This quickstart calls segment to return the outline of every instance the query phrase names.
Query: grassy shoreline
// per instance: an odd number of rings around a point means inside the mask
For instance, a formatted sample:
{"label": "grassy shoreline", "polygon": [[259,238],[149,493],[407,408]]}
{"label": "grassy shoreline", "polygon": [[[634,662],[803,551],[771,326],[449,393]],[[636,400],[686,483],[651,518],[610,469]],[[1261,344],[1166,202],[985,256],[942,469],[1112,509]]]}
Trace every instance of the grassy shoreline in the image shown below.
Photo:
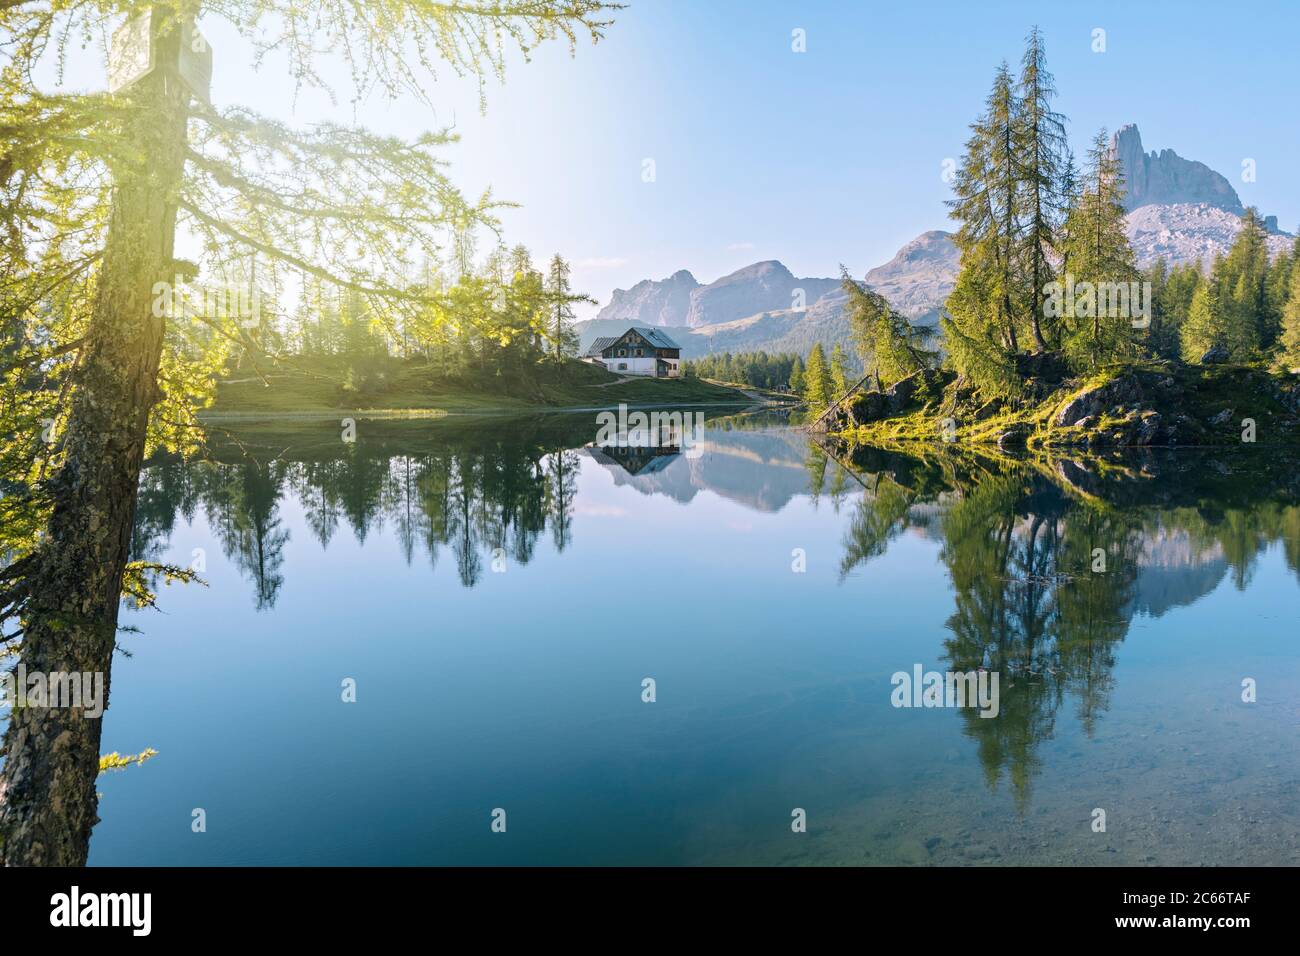
{"label": "grassy shoreline", "polygon": [[282,419],[317,421],[345,417],[369,419],[437,419],[452,415],[500,415],[613,410],[621,404],[643,408],[669,407],[747,406],[769,400],[753,391],[702,379],[625,378],[577,360],[542,368],[524,381],[508,381],[500,376],[474,381],[449,380],[425,365],[393,359],[372,360],[359,375],[354,366],[340,359],[296,359],[281,361],[276,368],[259,375],[243,374],[218,383],[216,402],[200,414],[200,420],[213,423]]}
{"label": "grassy shoreline", "polygon": [[[617,410],[619,403],[604,405],[582,406],[519,406],[454,410],[438,408],[392,409],[350,409],[205,411],[198,414],[199,421],[215,424],[261,421],[271,419],[310,422],[335,420],[341,416],[362,420],[439,420],[449,418],[488,417],[511,417],[536,414],[566,414]],[[752,400],[737,401],[679,402],[648,403],[642,402],[623,402],[630,408],[643,409],[724,408],[747,408],[758,404]]]}

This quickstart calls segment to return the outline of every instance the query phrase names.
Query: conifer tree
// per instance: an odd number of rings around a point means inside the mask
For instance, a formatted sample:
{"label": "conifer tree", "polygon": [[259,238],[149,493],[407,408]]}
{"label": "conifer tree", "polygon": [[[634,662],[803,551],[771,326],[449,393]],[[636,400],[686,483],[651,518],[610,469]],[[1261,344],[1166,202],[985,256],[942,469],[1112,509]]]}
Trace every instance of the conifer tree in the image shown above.
{"label": "conifer tree", "polygon": [[1087,154],[1087,165],[1076,201],[1069,215],[1068,270],[1053,295],[1044,299],[1044,311],[1064,324],[1067,353],[1076,367],[1085,368],[1134,353],[1133,322],[1138,303],[1133,301],[1131,284],[1140,278],[1125,229],[1124,187],[1118,159],[1110,149],[1105,128],[1095,134]]}
{"label": "conifer tree", "polygon": [[1293,370],[1300,370],[1300,269],[1293,266],[1290,271],[1290,283],[1289,296],[1283,310],[1280,342],[1281,352],[1280,357],[1283,367]]}
{"label": "conifer tree", "polygon": [[1206,280],[1198,263],[1186,263],[1174,267],[1170,270],[1157,299],[1158,328],[1156,346],[1162,356],[1177,357],[1181,355],[1181,328],[1190,312],[1193,297],[1198,286]]}
{"label": "conifer tree", "polygon": [[1229,324],[1227,345],[1236,359],[1245,361],[1256,357],[1260,348],[1266,348],[1276,342],[1279,328],[1267,310],[1266,282],[1269,269],[1266,230],[1256,208],[1248,207],[1241,219],[1241,227],[1221,265],[1219,279],[1228,296],[1222,304],[1226,312],[1225,319]]}
{"label": "conifer tree", "polygon": [[802,357],[796,356],[793,363],[788,383],[791,392],[798,394],[802,394],[804,385],[804,365]]}
{"label": "conifer tree", "polygon": [[1266,284],[1269,267],[1265,231],[1261,220],[1254,208],[1248,208],[1242,218],[1241,228],[1226,256],[1215,257],[1205,294],[1199,302],[1194,298],[1191,311],[1180,335],[1182,356],[1185,361],[1196,362],[1210,347],[1219,346],[1226,349],[1232,361],[1247,362],[1259,359],[1263,340],[1276,342],[1280,329],[1268,326]]}
{"label": "conifer tree", "polygon": [[1163,256],[1159,256],[1143,273],[1142,280],[1149,284],[1150,292],[1151,325],[1148,337],[1151,349],[1159,355],[1169,355],[1169,339],[1168,318],[1165,308],[1170,272],[1168,262]]}
{"label": "conifer tree", "polygon": [[832,384],[830,372],[822,345],[819,341],[813,347],[809,354],[804,373],[804,386],[803,397],[813,410],[821,410],[832,400]]}
{"label": "conifer tree", "polygon": [[1183,360],[1189,363],[1196,363],[1211,348],[1216,345],[1227,347],[1227,324],[1219,303],[1219,290],[1213,281],[1202,281],[1195,289],[1187,317],[1180,329],[1181,352]]}
{"label": "conifer tree", "polygon": [[[1053,280],[1053,260],[1059,256],[1058,231],[1068,205],[1072,174],[1063,116],[1052,109],[1051,102],[1056,92],[1053,78],[1046,66],[1045,44],[1040,30],[1035,26],[1027,38],[1018,87],[1014,117],[1016,176],[1022,194],[1018,204],[1024,220],[1016,250],[1025,280],[1036,301],[1047,283]],[[1036,349],[1044,350],[1060,339],[1059,329],[1049,326],[1045,335],[1046,317],[1040,308],[1031,310],[1031,329]]]}
{"label": "conifer tree", "polygon": [[961,254],[961,273],[941,319],[955,368],[981,385],[1009,386],[1006,371],[1011,368],[1010,357],[1019,350],[1019,327],[1032,302],[1033,291],[1027,288],[1018,265],[1018,253],[1022,246],[1020,235],[1021,162],[1018,153],[1017,118],[1020,112],[1010,71],[1005,61],[997,70],[984,113],[973,125],[954,185],[955,198],[948,202],[951,217],[961,223],[953,239]]}
{"label": "conifer tree", "polygon": [[847,360],[842,345],[837,342],[832,348],[829,365],[830,376],[832,389],[831,394],[832,400],[840,398],[848,389],[849,385],[848,378],[849,374]]}
{"label": "conifer tree", "polygon": [[565,357],[575,355],[578,345],[578,335],[571,325],[577,316],[572,307],[575,303],[596,304],[596,300],[589,295],[573,293],[570,281],[571,267],[557,252],[551,260],[546,287],[546,293],[550,308],[550,325],[549,336],[553,357],[558,361]]}
{"label": "conifer tree", "polygon": [[1294,259],[1290,251],[1284,250],[1270,263],[1264,282],[1264,306],[1265,316],[1263,327],[1272,332],[1263,339],[1262,345],[1266,348],[1280,337],[1284,312],[1289,296]]}
{"label": "conifer tree", "polygon": [[852,279],[845,266],[841,265],[842,287],[848,296],[847,314],[857,350],[865,372],[876,376],[877,388],[934,365],[938,354],[924,347],[931,330],[913,325],[903,316],[894,310],[882,296]]}

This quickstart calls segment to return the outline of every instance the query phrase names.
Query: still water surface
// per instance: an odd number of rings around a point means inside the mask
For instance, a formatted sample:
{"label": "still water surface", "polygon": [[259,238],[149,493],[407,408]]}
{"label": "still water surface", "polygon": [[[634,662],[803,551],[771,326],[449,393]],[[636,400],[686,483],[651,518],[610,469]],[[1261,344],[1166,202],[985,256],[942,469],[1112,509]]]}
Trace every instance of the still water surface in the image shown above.
{"label": "still water surface", "polygon": [[[132,611],[105,724],[104,751],[158,750],[151,762],[100,778],[102,819],[91,842],[91,864],[1295,864],[1300,861],[1300,515],[1294,465],[1195,450],[1131,462],[1111,486],[1084,470],[938,458],[924,463],[866,450],[843,465],[782,421],[753,415],[712,419],[691,454],[619,455],[588,447],[597,432],[592,417],[362,425],[355,445],[328,429],[215,438],[211,461],[155,463],[144,478],[135,556],[186,565],[202,558],[207,584],[163,587],[159,610]],[[1001,676],[999,714],[891,706],[892,674],[919,666],[940,671],[987,667]],[[507,833],[490,832],[492,809],[506,810]],[[806,810],[808,833],[791,833],[793,809]],[[207,832],[191,832],[192,809],[206,810]],[[1257,681],[1257,702],[1242,702],[1243,679]],[[355,679],[356,703],[341,702],[344,679]],[[656,681],[656,702],[642,702],[645,677]],[[1106,832],[1093,832],[1094,809],[1106,810]],[[1105,550],[1106,572],[1092,572],[1097,547]]]}

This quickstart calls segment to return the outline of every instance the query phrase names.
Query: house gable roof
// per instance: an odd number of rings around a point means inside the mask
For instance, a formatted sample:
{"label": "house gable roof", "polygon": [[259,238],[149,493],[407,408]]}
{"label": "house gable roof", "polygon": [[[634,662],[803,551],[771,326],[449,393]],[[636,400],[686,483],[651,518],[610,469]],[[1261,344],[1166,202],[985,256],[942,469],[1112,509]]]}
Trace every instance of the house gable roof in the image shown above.
{"label": "house gable roof", "polygon": [[584,354],[585,358],[599,356],[605,351],[621,343],[634,332],[653,347],[659,349],[680,349],[679,345],[663,332],[655,328],[633,326],[619,336],[598,337]]}
{"label": "house gable roof", "polygon": [[681,347],[664,333],[657,329],[646,327],[633,327],[630,331],[635,331],[652,344],[658,348],[674,349],[678,349]]}
{"label": "house gable roof", "polygon": [[604,349],[608,348],[615,341],[617,337],[597,337],[588,350],[584,353],[585,357],[591,357],[600,356]]}

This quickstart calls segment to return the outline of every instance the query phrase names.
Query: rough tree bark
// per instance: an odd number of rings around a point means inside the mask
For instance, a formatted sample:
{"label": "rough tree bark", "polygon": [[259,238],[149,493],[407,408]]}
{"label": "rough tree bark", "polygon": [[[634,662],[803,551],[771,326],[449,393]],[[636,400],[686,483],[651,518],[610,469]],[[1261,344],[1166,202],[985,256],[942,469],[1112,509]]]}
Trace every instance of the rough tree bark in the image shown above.
{"label": "rough tree bark", "polygon": [[[144,78],[129,94],[134,108],[123,132],[123,141],[139,155],[138,163],[113,169],[114,191],[101,271],[64,439],[65,464],[51,482],[54,504],[46,536],[33,557],[23,612],[21,658],[28,672],[103,672],[106,705],[123,575],[128,556],[149,415],[160,394],[157,381],[165,321],[153,315],[153,284],[171,280],[177,197],[183,171],[189,96],[174,74],[160,70]],[[14,707],[5,739],[5,764],[0,773],[0,863],[7,865],[85,865],[97,810],[96,794],[102,718],[90,719],[79,708]],[[162,63],[171,62],[186,30],[156,18],[152,26]]]}

